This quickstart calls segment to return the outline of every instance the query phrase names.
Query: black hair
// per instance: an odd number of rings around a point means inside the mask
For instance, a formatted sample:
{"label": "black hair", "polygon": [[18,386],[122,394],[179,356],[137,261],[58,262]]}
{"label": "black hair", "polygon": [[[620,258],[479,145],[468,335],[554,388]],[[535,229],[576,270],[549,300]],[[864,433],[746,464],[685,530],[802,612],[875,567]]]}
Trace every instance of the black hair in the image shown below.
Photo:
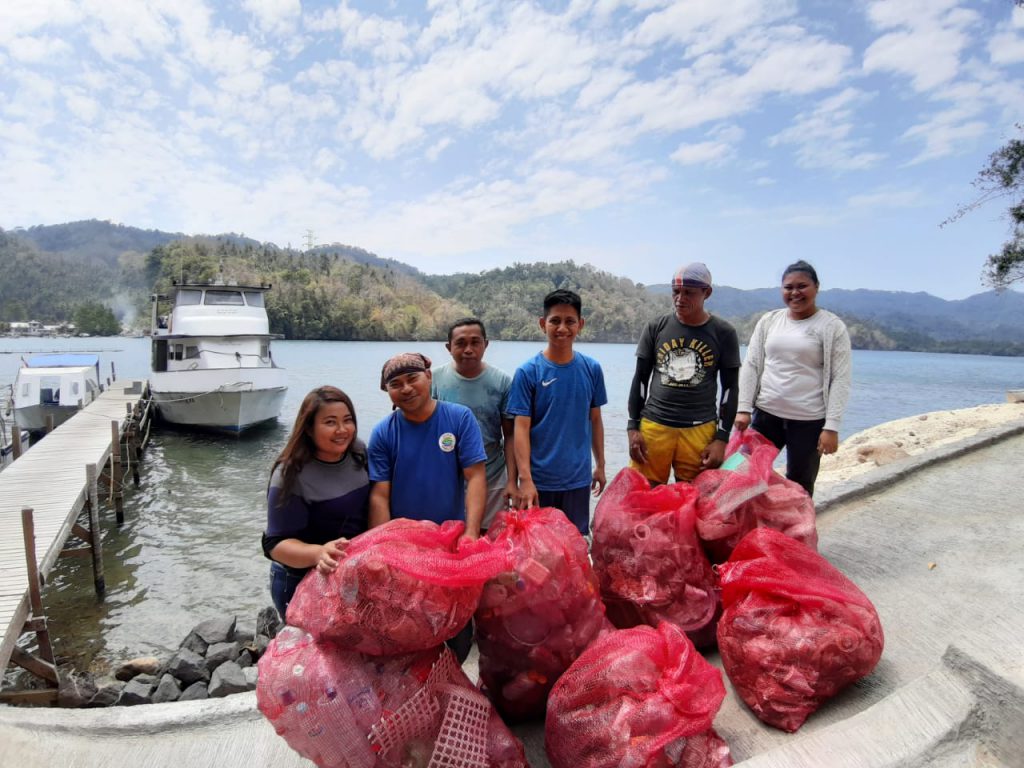
{"label": "black hair", "polygon": [[819,284],[818,276],[814,267],[804,260],[799,260],[786,267],[782,275],[782,279],[785,280],[786,276],[794,272],[802,272],[808,274],[817,288]]}
{"label": "black hair", "polygon": [[567,305],[572,306],[580,317],[582,317],[582,305],[580,297],[577,293],[567,289],[558,289],[547,294],[544,299],[543,304],[544,315],[546,316],[552,307],[560,305]]}
{"label": "black hair", "polygon": [[454,330],[460,327],[473,325],[477,325],[481,328],[481,333],[485,341],[487,340],[487,333],[483,321],[475,317],[463,317],[453,322],[448,329],[447,337],[449,344],[452,340]]}

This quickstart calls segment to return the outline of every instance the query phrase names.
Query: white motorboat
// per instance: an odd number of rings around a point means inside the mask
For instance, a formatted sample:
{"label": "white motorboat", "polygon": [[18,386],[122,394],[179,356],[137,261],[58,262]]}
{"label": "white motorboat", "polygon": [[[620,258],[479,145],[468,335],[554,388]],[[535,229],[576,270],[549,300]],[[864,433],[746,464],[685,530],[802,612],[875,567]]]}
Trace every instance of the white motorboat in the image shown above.
{"label": "white motorboat", "polygon": [[168,297],[157,295],[152,296],[152,371],[150,387],[159,418],[163,421],[180,426],[237,432],[278,417],[286,392],[286,372],[274,364],[270,348],[272,337],[263,297],[270,285],[250,286],[219,284],[180,284],[174,286],[173,305],[167,315],[159,313]]}
{"label": "white motorboat", "polygon": [[32,355],[24,360],[13,386],[14,420],[22,429],[37,433],[46,429],[48,417],[52,417],[54,426],[58,426],[96,398],[100,393],[98,356],[94,354],[66,353]]}

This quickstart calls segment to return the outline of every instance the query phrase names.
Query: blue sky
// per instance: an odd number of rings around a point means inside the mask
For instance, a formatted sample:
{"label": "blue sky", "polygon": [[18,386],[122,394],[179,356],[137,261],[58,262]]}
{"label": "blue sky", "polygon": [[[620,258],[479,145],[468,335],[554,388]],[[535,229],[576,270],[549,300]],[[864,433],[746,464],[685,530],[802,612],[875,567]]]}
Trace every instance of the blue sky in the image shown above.
{"label": "blue sky", "polygon": [[428,272],[478,271],[519,262],[571,258],[644,283],[667,282],[680,262],[704,260],[718,283],[746,289],[776,285],[783,266],[800,257],[816,264],[824,287],[920,290],[953,299],[980,292],[982,262],[1005,241],[1009,226],[998,203],[940,230],[939,223],[972,197],[971,180],[1024,116],[1024,10],[1009,0],[643,0],[352,2],[153,0],[7,0],[0,4],[0,228],[93,218],[184,233],[238,232],[281,245],[340,242],[410,263]]}

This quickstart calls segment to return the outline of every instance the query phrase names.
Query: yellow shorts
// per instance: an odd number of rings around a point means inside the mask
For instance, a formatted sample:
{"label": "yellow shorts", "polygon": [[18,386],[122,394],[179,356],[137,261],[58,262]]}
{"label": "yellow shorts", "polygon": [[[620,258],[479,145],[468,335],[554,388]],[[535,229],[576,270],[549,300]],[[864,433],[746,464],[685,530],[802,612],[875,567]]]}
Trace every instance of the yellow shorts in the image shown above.
{"label": "yellow shorts", "polygon": [[691,481],[701,470],[701,453],[715,437],[716,423],[712,421],[692,427],[678,428],[661,425],[643,418],[640,424],[640,432],[645,442],[648,456],[648,462],[642,465],[632,460],[630,466],[639,471],[653,483],[668,483],[670,471],[674,472],[675,481]]}

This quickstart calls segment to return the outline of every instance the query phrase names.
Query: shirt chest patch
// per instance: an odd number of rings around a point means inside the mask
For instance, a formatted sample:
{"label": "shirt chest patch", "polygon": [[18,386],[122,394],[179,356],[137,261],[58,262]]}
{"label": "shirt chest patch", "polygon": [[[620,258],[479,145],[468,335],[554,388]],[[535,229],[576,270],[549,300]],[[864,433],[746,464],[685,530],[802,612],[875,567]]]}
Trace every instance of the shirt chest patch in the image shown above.
{"label": "shirt chest patch", "polygon": [[442,452],[449,453],[455,450],[456,444],[456,438],[454,434],[450,432],[445,432],[438,438],[438,445]]}

